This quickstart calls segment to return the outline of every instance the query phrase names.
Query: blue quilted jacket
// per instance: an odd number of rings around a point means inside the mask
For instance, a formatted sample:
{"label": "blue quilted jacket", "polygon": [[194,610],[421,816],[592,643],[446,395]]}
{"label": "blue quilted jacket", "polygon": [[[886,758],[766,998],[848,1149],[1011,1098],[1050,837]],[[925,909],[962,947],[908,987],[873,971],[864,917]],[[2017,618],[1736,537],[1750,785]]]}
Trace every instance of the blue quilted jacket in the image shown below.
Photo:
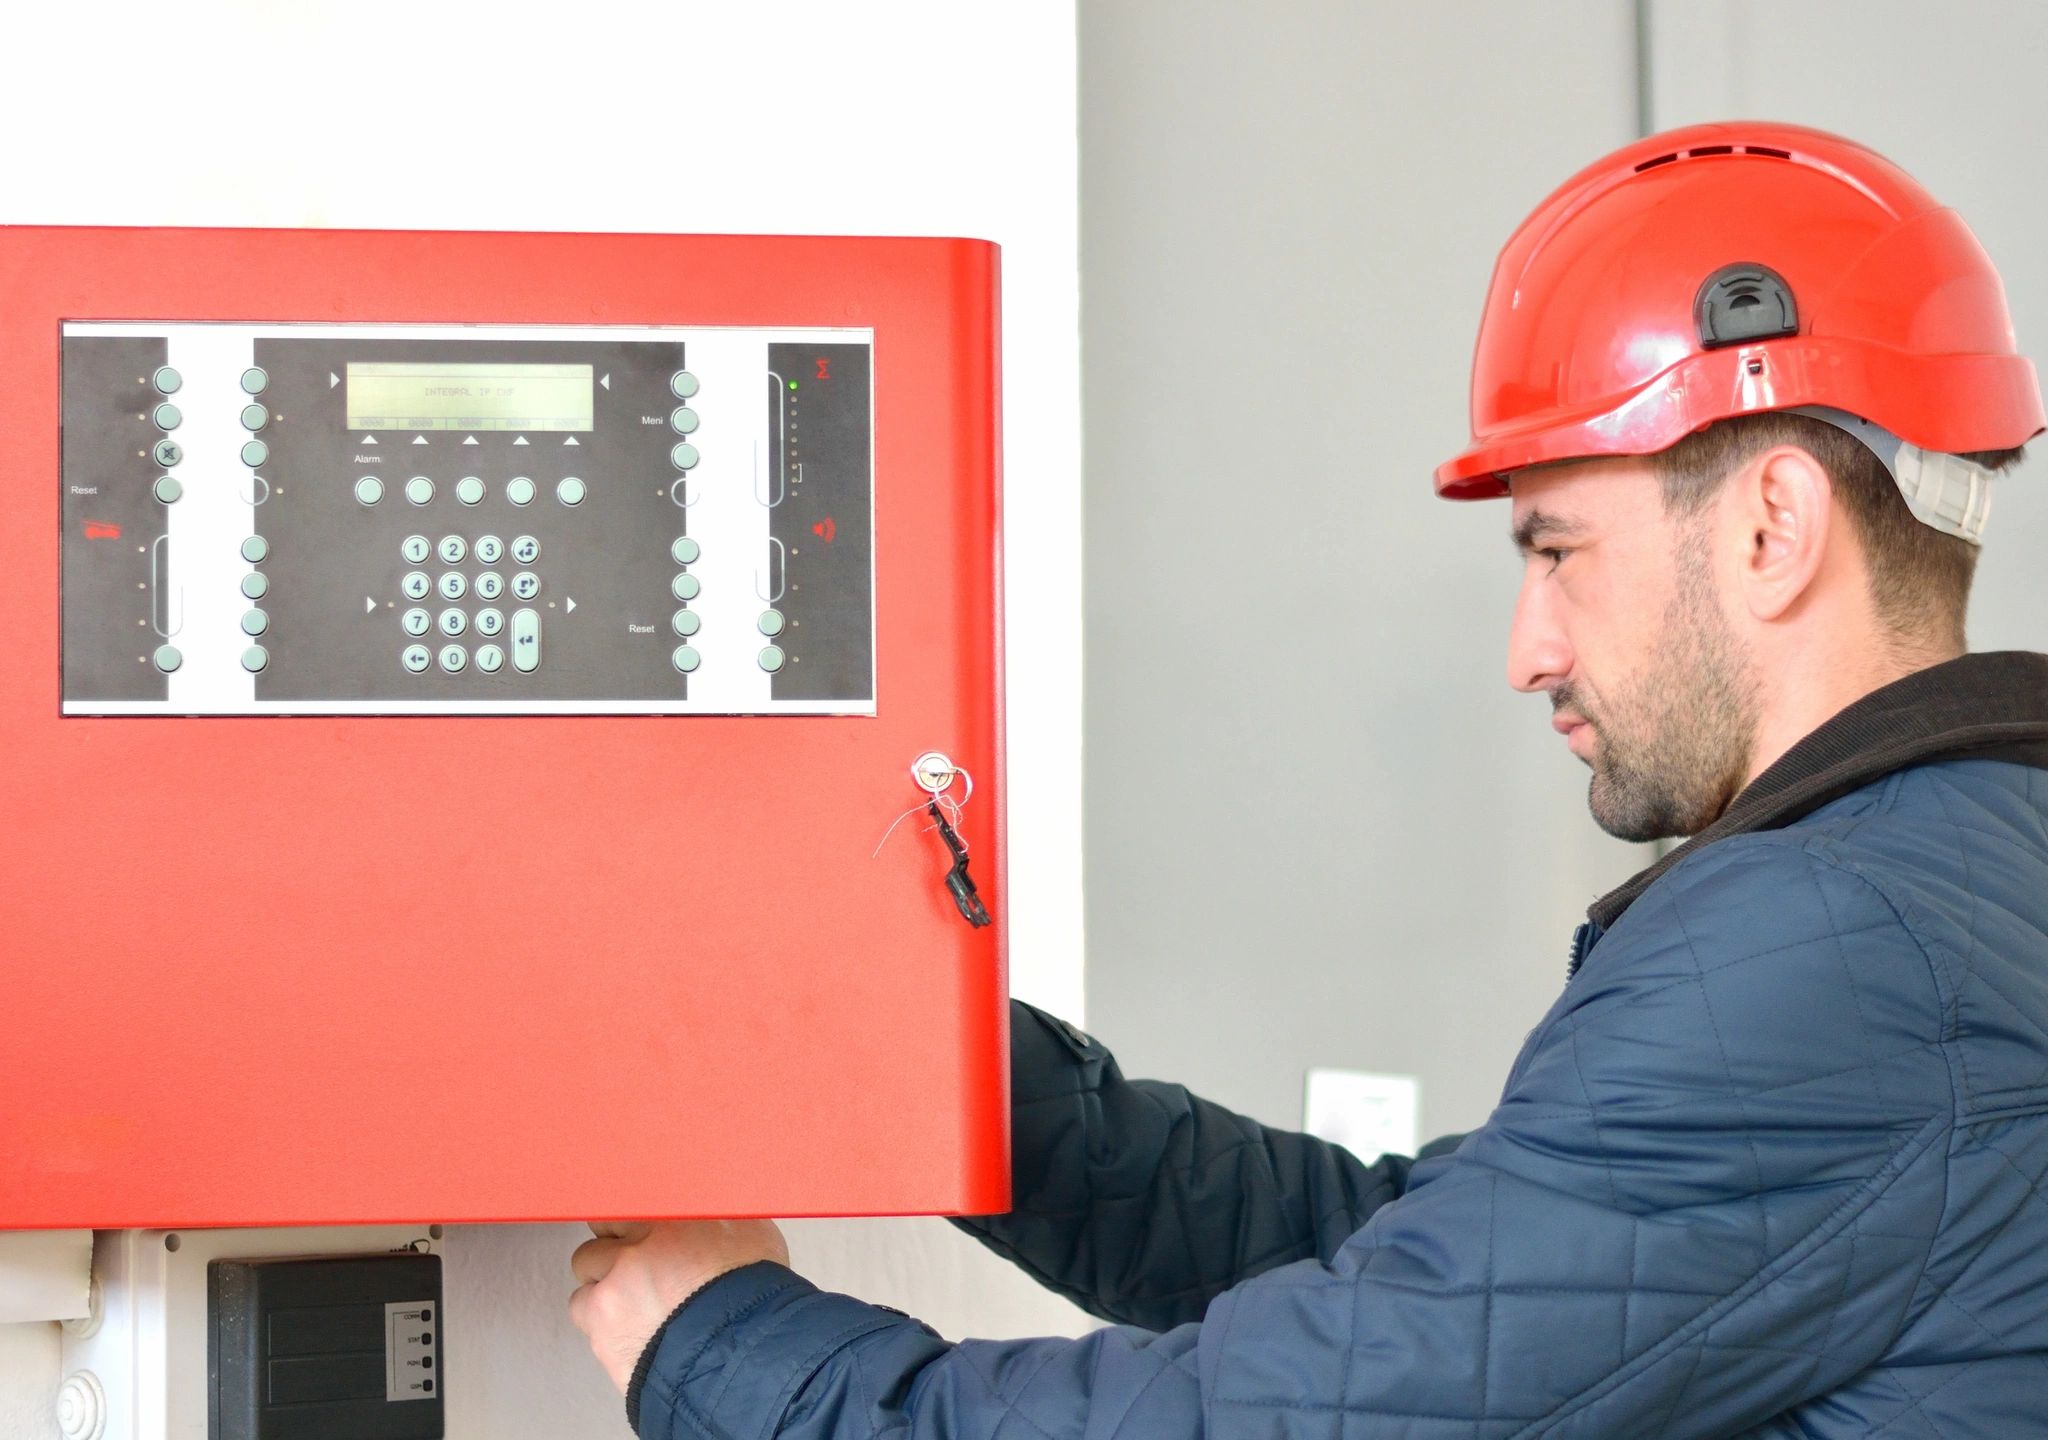
{"label": "blue quilted jacket", "polygon": [[1091,1038],[1020,1006],[1013,1026],[1017,1210],[965,1223],[992,1247],[1115,1325],[1084,1338],[950,1343],[903,1314],[826,1292],[769,1263],[724,1275],[683,1304],[648,1348],[627,1405],[641,1436],[1055,1440],[1428,1437],[1928,1437],[2048,1437],[2048,657],[1969,656],[1888,686],[1837,716],[1761,776],[1718,823],[1596,907],[1574,945],[1575,975],[1530,1036],[1486,1125],[1424,1157],[1364,1163],[1308,1137],[1271,1130],[1165,1085],[1127,1081]]}

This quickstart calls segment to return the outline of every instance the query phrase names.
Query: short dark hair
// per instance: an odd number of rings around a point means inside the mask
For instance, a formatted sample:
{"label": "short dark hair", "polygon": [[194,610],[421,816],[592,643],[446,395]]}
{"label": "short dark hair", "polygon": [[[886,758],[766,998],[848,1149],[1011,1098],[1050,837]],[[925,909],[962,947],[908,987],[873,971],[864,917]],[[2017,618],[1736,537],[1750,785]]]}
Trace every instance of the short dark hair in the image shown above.
{"label": "short dark hair", "polygon": [[[1781,412],[1766,412],[1719,421],[1648,457],[1661,484],[1666,513],[1689,517],[1700,513],[1736,469],[1777,445],[1793,445],[1808,452],[1827,474],[1838,500],[1849,514],[1866,556],[1874,604],[1878,618],[1902,639],[1964,648],[1964,620],[1978,553],[1976,546],[1917,521],[1887,469],[1872,451],[1844,430],[1812,417]],[[1965,458],[1997,472],[2008,470],[2023,457],[2024,447],[1966,453]]]}

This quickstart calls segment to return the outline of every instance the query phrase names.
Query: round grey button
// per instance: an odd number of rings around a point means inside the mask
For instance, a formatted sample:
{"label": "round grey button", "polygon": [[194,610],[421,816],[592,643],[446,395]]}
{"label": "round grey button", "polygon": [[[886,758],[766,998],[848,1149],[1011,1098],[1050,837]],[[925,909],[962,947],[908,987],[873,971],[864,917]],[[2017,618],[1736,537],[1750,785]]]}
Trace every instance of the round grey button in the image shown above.
{"label": "round grey button", "polygon": [[361,504],[374,505],[380,501],[384,492],[383,482],[376,476],[364,476],[357,481],[355,487],[356,497]]}
{"label": "round grey button", "polygon": [[411,534],[402,543],[401,550],[403,558],[413,565],[423,564],[432,552],[432,543],[426,536],[419,534]]}
{"label": "round grey button", "polygon": [[254,395],[262,393],[267,386],[268,376],[264,369],[252,366],[244,370],[240,378],[240,386],[247,394]]}
{"label": "round grey button", "polygon": [[425,635],[432,627],[433,619],[427,610],[415,607],[407,610],[402,617],[402,625],[405,633],[416,638]]}
{"label": "round grey button", "polygon": [[258,572],[251,572],[243,577],[240,586],[242,594],[250,600],[260,600],[267,594],[269,583],[266,576]]}
{"label": "round grey button", "polygon": [[258,468],[266,463],[270,453],[268,445],[261,440],[253,439],[248,441],[241,447],[240,456],[242,463],[249,468]]}
{"label": "round grey button", "polygon": [[566,477],[559,482],[557,488],[557,498],[564,506],[573,506],[580,505],[586,497],[587,489],[584,481],[576,477]]}
{"label": "round grey button", "polygon": [[467,476],[459,480],[456,487],[457,498],[462,504],[472,506],[481,502],[486,492],[486,486],[479,477]]}
{"label": "round grey button", "polygon": [[535,495],[534,481],[526,477],[516,477],[508,482],[506,490],[507,497],[515,506],[524,506],[531,503]]}
{"label": "round grey button", "polygon": [[250,609],[241,617],[240,626],[245,633],[251,636],[262,635],[268,628],[268,616],[262,609]]}
{"label": "round grey button", "polygon": [[694,575],[683,573],[675,576],[671,587],[673,595],[679,600],[688,601],[697,597],[701,592],[701,583]]}
{"label": "round grey button", "polygon": [[785,623],[783,615],[775,609],[769,609],[761,614],[757,623],[759,631],[765,636],[774,637],[782,633]]}
{"label": "round grey button", "polygon": [[672,662],[676,670],[686,674],[692,672],[699,667],[701,660],[700,654],[694,647],[687,645],[676,646],[672,653]]}
{"label": "round grey button", "polygon": [[446,535],[439,541],[438,554],[443,563],[451,565],[461,563],[468,553],[467,543],[463,537],[456,535]]}
{"label": "round grey button", "polygon": [[673,543],[671,549],[672,559],[679,565],[687,565],[693,563],[701,557],[701,546],[693,537],[678,537]]}
{"label": "round grey button", "polygon": [[182,497],[182,484],[175,478],[165,474],[154,482],[153,491],[156,499],[165,504],[174,503]]}
{"label": "round grey button", "polygon": [[157,647],[152,658],[157,669],[165,674],[176,671],[182,664],[182,653],[174,646],[166,644]]}
{"label": "round grey button", "polygon": [[481,563],[494,566],[503,556],[503,541],[494,535],[485,535],[477,539],[474,546],[475,557]]}
{"label": "round grey button", "polygon": [[683,406],[673,409],[670,419],[671,426],[678,434],[692,434],[698,427],[700,422],[697,413],[689,407]]}
{"label": "round grey button", "polygon": [[402,663],[407,670],[415,674],[424,672],[432,662],[431,654],[425,646],[414,645],[406,648],[402,655]]}
{"label": "round grey button", "polygon": [[173,431],[182,423],[182,413],[176,405],[166,402],[157,405],[152,412],[152,422],[162,431]]}
{"label": "round grey button", "polygon": [[677,635],[685,637],[693,636],[699,632],[702,623],[701,618],[696,612],[686,609],[677,609],[672,618],[672,627]]}
{"label": "round grey button", "polygon": [[671,448],[671,457],[674,467],[681,470],[689,470],[698,464],[700,456],[696,447],[688,443],[680,443]]}
{"label": "round grey button", "polygon": [[699,391],[699,381],[692,373],[685,370],[679,370],[671,376],[671,389],[675,396],[682,399],[689,399]]}
{"label": "round grey button", "polygon": [[530,564],[537,559],[540,547],[538,540],[530,535],[523,535],[516,538],[512,543],[510,552],[514,560],[521,564]]}
{"label": "round grey button", "polygon": [[504,625],[504,619],[501,612],[494,608],[485,608],[478,611],[475,617],[475,627],[480,636],[494,636],[502,632]]}
{"label": "round grey button", "polygon": [[475,658],[478,668],[487,673],[494,673],[503,667],[505,653],[495,644],[487,644],[479,647],[475,653]]}
{"label": "round grey button", "polygon": [[779,671],[784,666],[785,658],[783,650],[774,644],[765,647],[759,652],[758,663],[763,670],[771,673]]}
{"label": "round grey button", "polygon": [[244,650],[240,658],[240,663],[245,670],[251,673],[257,673],[266,668],[268,661],[268,652],[262,645],[252,645]]}
{"label": "round grey button", "polygon": [[423,572],[415,571],[407,574],[402,580],[402,592],[406,598],[414,600],[424,599],[432,590],[432,580]]}
{"label": "round grey button", "polygon": [[240,553],[243,559],[252,565],[260,563],[266,559],[270,552],[270,544],[263,535],[251,535],[241,540]]}
{"label": "round grey button", "polygon": [[494,601],[502,595],[504,590],[504,581],[502,576],[494,571],[480,572],[475,581],[474,590],[479,598],[489,601]]}
{"label": "round grey button", "polygon": [[468,659],[466,650],[460,645],[447,645],[441,649],[439,659],[441,667],[444,671],[453,674],[461,671],[466,667]]}
{"label": "round grey button", "polygon": [[467,593],[468,583],[466,577],[461,572],[449,571],[442,574],[439,579],[438,588],[442,597],[451,601],[460,599]]}
{"label": "round grey button", "polygon": [[541,587],[540,577],[529,571],[522,571],[514,576],[512,582],[513,593],[519,600],[526,601],[536,597]]}
{"label": "round grey button", "polygon": [[175,393],[182,387],[182,377],[175,368],[168,366],[158,367],[152,377],[152,384],[159,393],[167,395]]}
{"label": "round grey button", "polygon": [[251,431],[259,431],[266,426],[270,418],[267,408],[260,404],[251,404],[244,407],[240,414],[240,422],[244,429]]}
{"label": "round grey button", "polygon": [[414,476],[406,482],[405,493],[408,501],[417,506],[422,506],[430,502],[435,492],[435,486],[430,478],[423,476]]}
{"label": "round grey button", "polygon": [[437,622],[442,633],[449,636],[458,636],[464,633],[468,626],[468,619],[465,613],[458,609],[445,609],[441,613]]}
{"label": "round grey button", "polygon": [[182,446],[177,442],[167,438],[157,441],[152,450],[152,457],[160,467],[168,468],[177,465],[183,458]]}

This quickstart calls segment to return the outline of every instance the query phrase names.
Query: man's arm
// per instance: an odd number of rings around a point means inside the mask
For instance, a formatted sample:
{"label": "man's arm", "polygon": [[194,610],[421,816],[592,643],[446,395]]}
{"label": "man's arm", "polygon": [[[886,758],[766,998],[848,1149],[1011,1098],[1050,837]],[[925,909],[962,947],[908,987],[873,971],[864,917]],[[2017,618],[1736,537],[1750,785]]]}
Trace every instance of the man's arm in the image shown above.
{"label": "man's arm", "polygon": [[[1010,1213],[953,1222],[1044,1284],[1100,1318],[1162,1331],[1199,1318],[1211,1299],[1243,1280],[1293,1260],[1331,1257],[1377,1208],[1403,1193],[1413,1161],[1392,1155],[1367,1165],[1341,1147],[1303,1134],[1273,1129],[1192,1095],[1177,1084],[1127,1080],[1101,1043],[1023,1002],[1011,1002],[1014,1205]],[[1459,1136],[1426,1147],[1424,1155],[1451,1149]]]}
{"label": "man's arm", "polygon": [[1531,1040],[1492,1119],[1330,1257],[1273,1269],[1218,1298],[1201,1321],[1161,1336],[1117,1328],[1077,1340],[946,1343],[906,1316],[815,1289],[777,1263],[748,1264],[705,1285],[670,1318],[648,1361],[636,1421],[645,1440],[713,1437],[936,1440],[1326,1436],[1341,1430],[1425,1437],[1720,1437],[1744,1431],[1864,1371],[1927,1303],[1920,1279],[1944,1205],[1945,1153],[1954,1105],[1942,1042],[1943,1004],[1928,959],[1882,894],[1814,847],[1776,835],[1729,839],[1665,877],[1610,934]]}

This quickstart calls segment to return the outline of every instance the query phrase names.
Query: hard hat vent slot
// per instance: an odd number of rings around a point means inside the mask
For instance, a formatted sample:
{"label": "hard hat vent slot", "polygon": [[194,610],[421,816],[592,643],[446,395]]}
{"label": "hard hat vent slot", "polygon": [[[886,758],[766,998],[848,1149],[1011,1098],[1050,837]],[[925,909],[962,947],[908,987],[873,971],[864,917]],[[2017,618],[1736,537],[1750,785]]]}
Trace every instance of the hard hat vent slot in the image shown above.
{"label": "hard hat vent slot", "polygon": [[1727,345],[1796,334],[1799,330],[1793,293],[1782,277],[1767,267],[1750,261],[1722,267],[1707,278],[1695,297],[1695,314],[1702,348],[1711,349]]}
{"label": "hard hat vent slot", "polygon": [[1790,151],[1751,145],[1743,148],[1748,154],[1769,156],[1789,160],[1792,158]]}
{"label": "hard hat vent slot", "polygon": [[1697,157],[1713,155],[1724,155],[1734,153],[1735,147],[1731,145],[1718,145],[1714,146],[1696,147],[1687,152],[1690,156]]}
{"label": "hard hat vent slot", "polygon": [[1648,169],[1670,163],[1678,159],[1678,155],[1674,152],[1653,158],[1639,163],[1633,169],[1639,173]]}

